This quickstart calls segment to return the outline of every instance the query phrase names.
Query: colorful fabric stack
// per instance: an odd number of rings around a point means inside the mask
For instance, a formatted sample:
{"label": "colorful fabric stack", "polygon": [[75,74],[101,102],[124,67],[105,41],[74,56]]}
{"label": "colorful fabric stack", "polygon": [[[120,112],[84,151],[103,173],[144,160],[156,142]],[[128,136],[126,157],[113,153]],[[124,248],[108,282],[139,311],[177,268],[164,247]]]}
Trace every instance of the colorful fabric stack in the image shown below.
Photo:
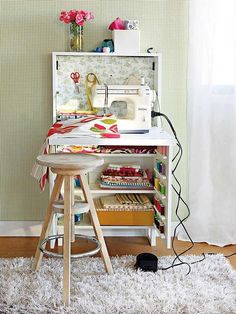
{"label": "colorful fabric stack", "polygon": [[150,146],[115,146],[117,145],[110,146],[106,146],[96,145],[98,146],[93,145],[90,145],[86,146],[69,146],[63,147],[62,152],[81,153],[94,153],[115,154],[154,154],[156,150],[156,147]]}
{"label": "colorful fabric stack", "polygon": [[153,186],[151,182],[151,175],[149,170],[145,170],[141,169],[140,165],[135,164],[129,165],[109,164],[106,170],[102,172],[100,184],[100,187],[104,189],[153,189]]}
{"label": "colorful fabric stack", "polygon": [[154,154],[155,152],[156,147],[150,146],[98,146],[97,152],[103,153],[118,154]]}

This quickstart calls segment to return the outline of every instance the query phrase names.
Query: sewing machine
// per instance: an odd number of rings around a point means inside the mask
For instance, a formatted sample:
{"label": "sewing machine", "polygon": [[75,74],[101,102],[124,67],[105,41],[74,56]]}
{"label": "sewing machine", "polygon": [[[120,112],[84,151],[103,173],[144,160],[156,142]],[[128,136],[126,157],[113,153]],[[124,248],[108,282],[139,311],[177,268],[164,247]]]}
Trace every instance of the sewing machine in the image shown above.
{"label": "sewing machine", "polygon": [[93,90],[92,95],[92,100],[93,108],[99,113],[110,113],[115,115],[118,121],[118,128],[120,133],[147,133],[151,127],[151,111],[152,105],[155,100],[156,93],[147,86],[145,85],[96,85]]}

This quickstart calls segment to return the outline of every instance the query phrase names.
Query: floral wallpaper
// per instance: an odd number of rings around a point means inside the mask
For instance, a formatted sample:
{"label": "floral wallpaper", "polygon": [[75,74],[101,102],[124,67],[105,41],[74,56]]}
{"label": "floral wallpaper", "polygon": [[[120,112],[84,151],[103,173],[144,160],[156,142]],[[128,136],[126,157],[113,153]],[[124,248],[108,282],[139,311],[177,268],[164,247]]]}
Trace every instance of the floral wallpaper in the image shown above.
{"label": "floral wallpaper", "polygon": [[[137,78],[137,82],[141,82],[141,76],[145,77],[145,82],[152,90],[154,83],[154,71],[152,70],[154,58],[150,56],[151,57],[109,56],[57,56],[58,65],[58,69],[56,72],[56,94],[57,112],[61,109],[72,108],[77,107],[78,110],[86,107],[87,105],[86,87],[85,84],[87,73],[94,73],[96,76],[100,84],[117,85],[121,85],[126,84],[127,79],[131,76]],[[75,84],[70,75],[76,72],[80,74],[79,83]]]}

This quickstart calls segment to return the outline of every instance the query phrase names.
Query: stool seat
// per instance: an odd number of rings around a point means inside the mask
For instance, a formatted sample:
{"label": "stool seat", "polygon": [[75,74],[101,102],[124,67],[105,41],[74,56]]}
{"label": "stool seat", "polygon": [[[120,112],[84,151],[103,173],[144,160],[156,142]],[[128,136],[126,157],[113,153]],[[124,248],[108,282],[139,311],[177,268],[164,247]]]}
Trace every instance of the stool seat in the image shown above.
{"label": "stool seat", "polygon": [[77,170],[90,168],[95,168],[102,165],[104,163],[104,159],[98,156],[90,154],[81,154],[61,153],[57,153],[53,154],[49,154],[41,155],[36,158],[37,163],[43,166],[55,168],[73,170]]}
{"label": "stool seat", "polygon": [[[76,201],[74,205],[73,203],[71,210],[73,215],[74,214],[80,214],[87,213],[89,210],[89,204],[87,203],[77,202]],[[63,214],[64,212],[64,202],[62,201],[55,201],[52,206],[55,213],[58,213]]]}

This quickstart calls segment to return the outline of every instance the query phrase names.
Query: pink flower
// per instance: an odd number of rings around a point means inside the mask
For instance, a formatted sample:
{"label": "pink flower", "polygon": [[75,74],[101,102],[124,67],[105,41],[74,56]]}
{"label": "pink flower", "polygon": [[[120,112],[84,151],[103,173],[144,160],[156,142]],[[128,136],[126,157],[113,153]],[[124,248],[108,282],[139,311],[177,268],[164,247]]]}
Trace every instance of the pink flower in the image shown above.
{"label": "pink flower", "polygon": [[83,15],[79,12],[78,12],[75,19],[76,24],[82,26],[84,25],[84,19]]}
{"label": "pink flower", "polygon": [[78,11],[83,17],[84,18],[88,12],[84,10],[79,10],[81,11]]}
{"label": "pink flower", "polygon": [[71,19],[69,14],[67,13],[69,12],[63,11],[62,10],[61,15],[59,18],[62,22],[63,21],[68,24],[69,23],[71,22]]}
{"label": "pink flower", "polygon": [[92,12],[87,12],[85,16],[85,20],[90,20],[94,19],[94,16]]}
{"label": "pink flower", "polygon": [[70,10],[69,13],[68,13],[71,19],[71,21],[75,20],[76,16],[78,11],[74,9],[75,10]]}
{"label": "pink flower", "polygon": [[62,11],[60,17],[58,18],[62,21],[64,21],[64,18],[66,14],[66,11]]}

